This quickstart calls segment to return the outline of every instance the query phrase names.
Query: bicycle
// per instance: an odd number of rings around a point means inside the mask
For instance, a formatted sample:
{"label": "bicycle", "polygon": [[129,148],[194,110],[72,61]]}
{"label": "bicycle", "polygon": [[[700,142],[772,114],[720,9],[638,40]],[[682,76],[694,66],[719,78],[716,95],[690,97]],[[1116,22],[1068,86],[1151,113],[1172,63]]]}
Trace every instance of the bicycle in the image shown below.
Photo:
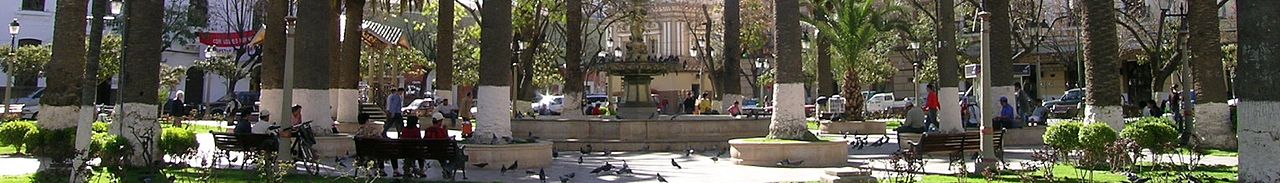
{"label": "bicycle", "polygon": [[[318,168],[319,164],[312,148],[316,141],[311,126],[312,121],[308,121],[297,124],[284,128],[280,128],[280,126],[274,125],[267,129],[272,130],[271,136],[275,137],[279,137],[279,132],[287,130],[294,139],[291,143],[290,148],[290,152],[293,156],[292,159],[292,163],[302,162],[308,173],[314,174],[318,174]],[[308,162],[312,165],[307,166]]]}

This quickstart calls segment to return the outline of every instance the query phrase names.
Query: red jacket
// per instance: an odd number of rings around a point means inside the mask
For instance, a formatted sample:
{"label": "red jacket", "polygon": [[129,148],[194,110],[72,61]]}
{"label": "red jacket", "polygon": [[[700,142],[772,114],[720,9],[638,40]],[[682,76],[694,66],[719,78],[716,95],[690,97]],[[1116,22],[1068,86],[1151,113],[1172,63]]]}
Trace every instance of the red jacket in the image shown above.
{"label": "red jacket", "polygon": [[447,139],[448,137],[448,133],[447,129],[444,128],[439,126],[433,126],[426,129],[426,135],[423,137],[426,139]]}
{"label": "red jacket", "polygon": [[422,137],[421,133],[421,129],[416,127],[407,127],[399,134],[399,138],[402,139],[421,139]]}
{"label": "red jacket", "polygon": [[940,108],[940,105],[937,93],[936,91],[932,91],[928,93],[928,97],[926,107],[925,105],[924,110],[929,111],[936,110]]}

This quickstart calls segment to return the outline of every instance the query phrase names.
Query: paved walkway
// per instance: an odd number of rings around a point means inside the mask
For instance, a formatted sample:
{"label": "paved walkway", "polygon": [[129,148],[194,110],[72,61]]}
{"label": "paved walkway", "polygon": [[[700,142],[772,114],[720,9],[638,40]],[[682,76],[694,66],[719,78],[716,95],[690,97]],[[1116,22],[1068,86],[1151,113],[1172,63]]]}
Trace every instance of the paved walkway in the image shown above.
{"label": "paved walkway", "polygon": [[[548,177],[548,181],[558,181],[558,177],[568,174],[576,174],[571,182],[604,182],[625,181],[655,182],[658,173],[671,182],[761,182],[806,181],[819,180],[824,173],[825,168],[777,168],[733,165],[726,156],[717,161],[710,159],[719,151],[699,152],[691,156],[663,152],[616,152],[611,156],[603,156],[599,153],[583,156],[576,151],[562,151],[555,159],[552,166],[544,169]],[[867,147],[851,150],[849,157],[849,166],[891,171],[889,160],[898,145],[894,135],[889,133],[890,143],[879,147]],[[526,174],[523,170],[503,174],[496,170],[473,170],[467,172],[467,180],[474,181],[529,182],[537,181],[537,175]],[[0,169],[0,175],[16,175],[34,173],[39,161],[27,158],[5,158],[0,158],[0,164],[11,168]],[[1017,169],[1019,162],[1029,161],[1035,147],[1009,147],[1006,151],[1006,160],[1011,163],[1010,167]],[[625,161],[636,173],[623,175],[609,174],[590,175],[589,171],[607,162],[620,167]],[[931,174],[948,174],[953,173],[944,157],[934,157],[926,161],[925,172]],[[321,161],[325,169],[324,174],[335,175],[349,175],[354,169],[340,164],[351,165],[350,161],[338,163],[331,159]],[[201,146],[199,150],[203,156],[214,152],[212,134],[197,134]],[[1237,162],[1236,157],[1217,157],[1208,156],[1200,162],[1206,164],[1235,166]],[[427,171],[429,179],[440,180],[439,163],[433,163],[434,169]],[[225,168],[239,168],[239,164],[219,163],[211,166]],[[185,160],[192,165],[201,166],[201,158]],[[216,125],[220,123],[215,121],[196,121],[192,123]],[[887,171],[873,171],[877,177],[887,177]],[[672,158],[684,167],[680,169],[670,165]],[[874,141],[884,136],[872,135],[867,140]],[[580,155],[584,161],[581,165],[576,161]],[[237,159],[244,159],[238,154],[232,154]],[[451,130],[451,134],[460,133]],[[967,167],[973,167],[971,162]]]}

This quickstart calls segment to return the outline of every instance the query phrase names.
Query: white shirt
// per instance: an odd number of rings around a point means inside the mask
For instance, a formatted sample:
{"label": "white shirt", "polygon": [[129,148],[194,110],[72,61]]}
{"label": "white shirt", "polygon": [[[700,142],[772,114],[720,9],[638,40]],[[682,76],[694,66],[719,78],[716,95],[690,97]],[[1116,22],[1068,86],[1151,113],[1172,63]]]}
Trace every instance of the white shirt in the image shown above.
{"label": "white shirt", "polygon": [[252,129],[251,133],[256,134],[268,134],[270,130],[269,131],[269,127],[273,124],[269,122],[264,120],[259,120],[261,121],[254,122],[252,125]]}

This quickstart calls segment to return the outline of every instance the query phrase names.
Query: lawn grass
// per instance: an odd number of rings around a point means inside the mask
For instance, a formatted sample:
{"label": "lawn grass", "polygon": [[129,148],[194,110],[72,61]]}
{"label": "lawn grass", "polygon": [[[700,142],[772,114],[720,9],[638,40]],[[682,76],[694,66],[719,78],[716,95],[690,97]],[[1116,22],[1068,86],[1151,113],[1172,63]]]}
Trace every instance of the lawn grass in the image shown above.
{"label": "lawn grass", "polygon": [[808,130],[819,130],[819,122],[817,121],[807,121],[806,124]]}
{"label": "lawn grass", "polygon": [[[242,170],[216,169],[208,174],[202,173],[202,169],[194,168],[168,168],[161,170],[164,174],[173,178],[173,180],[160,182],[220,182],[235,183],[264,182],[254,171]],[[374,179],[368,178],[316,176],[301,174],[291,174],[284,177],[284,182],[366,182],[386,183],[395,182],[428,182],[432,183],[443,182],[456,182],[454,181],[406,181],[387,178],[378,178]],[[0,183],[20,183],[33,182],[34,173],[22,175],[0,176]],[[98,183],[104,183],[113,182],[117,175],[108,173],[102,169],[98,169],[95,176],[89,180],[89,182]],[[126,170],[125,174],[119,178],[119,182],[139,182],[144,174],[142,171],[132,170]]]}
{"label": "lawn grass", "polygon": [[17,152],[17,148],[14,146],[0,146],[0,155],[9,155],[16,154]]}
{"label": "lawn grass", "polygon": [[902,121],[900,120],[893,120],[886,123],[886,129],[888,130],[892,130],[898,128],[902,125]]}
{"label": "lawn grass", "polygon": [[[1210,149],[1205,149],[1206,153],[1205,155],[1210,156],[1231,157],[1238,157],[1238,152],[1234,150],[1211,149]],[[1185,148],[1178,148],[1178,152],[1181,154],[1187,155],[1192,154],[1192,150]]]}
{"label": "lawn grass", "polygon": [[[186,123],[181,126],[181,127],[190,131],[196,134],[209,133],[210,131],[225,132],[227,131],[225,127],[221,126],[215,126],[198,124]],[[173,127],[172,123],[161,122],[161,127],[164,128]]]}
{"label": "lawn grass", "polygon": [[[1052,170],[1055,178],[1051,180],[1045,178],[1042,172],[1029,173],[1030,180],[1024,180],[1017,174],[1010,172],[1005,172],[992,178],[991,182],[1011,183],[1022,182],[1081,182],[1083,174],[1089,174],[1074,166],[1060,164],[1055,166]],[[1231,166],[1203,166],[1190,174],[1196,175],[1202,175],[1212,178],[1203,182],[1236,182],[1238,169],[1239,168]],[[1138,174],[1145,178],[1153,178],[1152,182],[1175,181],[1183,179],[1176,176],[1176,172],[1166,171],[1140,171],[1143,170],[1150,170],[1156,166],[1153,165],[1141,165],[1134,169],[1139,169]],[[945,175],[930,175],[923,177],[922,182],[987,182],[987,180],[982,174],[972,174],[962,179],[957,179],[957,176]],[[1104,170],[1094,170],[1091,177],[1086,177],[1082,180],[1089,180],[1089,182],[1125,182],[1129,179],[1122,173],[1117,173]]]}

